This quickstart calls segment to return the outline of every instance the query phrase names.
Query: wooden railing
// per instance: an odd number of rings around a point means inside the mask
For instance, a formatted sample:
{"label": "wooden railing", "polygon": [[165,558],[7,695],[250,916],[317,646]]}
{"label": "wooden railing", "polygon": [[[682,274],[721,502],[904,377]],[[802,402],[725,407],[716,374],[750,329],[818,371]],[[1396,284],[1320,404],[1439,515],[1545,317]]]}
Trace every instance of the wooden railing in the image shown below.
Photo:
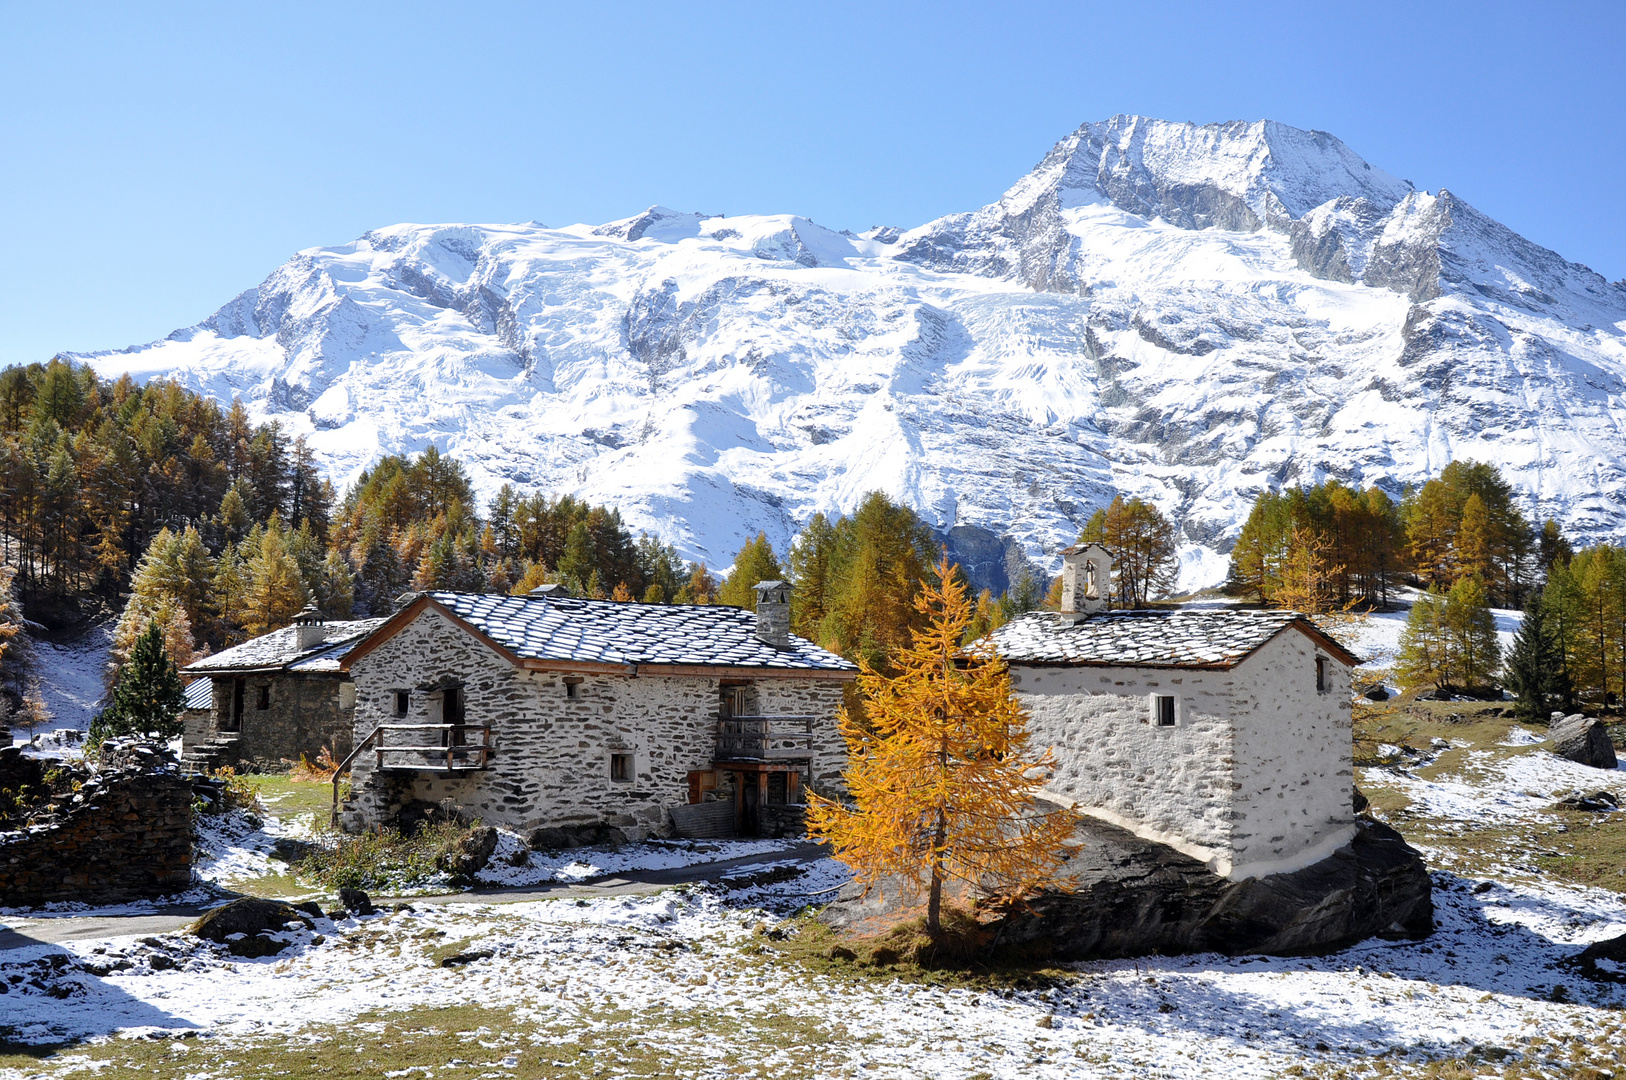
{"label": "wooden railing", "polygon": [[758,715],[728,717],[718,720],[716,761],[756,761],[806,760],[812,757],[812,727],[816,717],[809,715]]}
{"label": "wooden railing", "polygon": [[[379,769],[399,769],[453,771],[486,769],[492,751],[490,726],[462,724],[398,724],[379,726],[380,738],[374,748]],[[397,741],[391,746],[392,733]],[[478,734],[478,741],[471,741]]]}
{"label": "wooden railing", "polygon": [[[390,724],[376,726],[336,768],[332,778],[333,792],[331,822],[335,828],[339,822],[339,783],[358,755],[369,746],[374,747],[377,769],[400,769],[457,772],[479,770],[488,766],[493,748],[490,725],[443,724],[435,725],[409,724]],[[391,732],[410,733],[408,742],[396,745],[386,745]],[[468,737],[479,732],[480,742],[469,742]]]}

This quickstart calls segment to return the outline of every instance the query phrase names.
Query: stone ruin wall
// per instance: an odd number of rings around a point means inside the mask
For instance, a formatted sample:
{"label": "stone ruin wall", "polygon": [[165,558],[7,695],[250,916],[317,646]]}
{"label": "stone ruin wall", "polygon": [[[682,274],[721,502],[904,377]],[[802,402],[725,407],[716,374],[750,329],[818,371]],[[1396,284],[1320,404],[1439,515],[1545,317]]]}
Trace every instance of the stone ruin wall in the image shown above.
{"label": "stone ruin wall", "polygon": [[[116,760],[95,774],[54,813],[41,814],[33,826],[0,835],[0,906],[32,906],[69,901],[99,904],[182,892],[191,886],[192,849],[191,786],[172,762],[153,756],[154,761]],[[17,782],[37,782],[41,763],[16,755],[24,764],[16,764],[8,757],[0,776],[0,786],[15,787]],[[32,781],[21,773],[32,772]]]}
{"label": "stone ruin wall", "polygon": [[[430,609],[385,642],[354,662],[351,673],[357,688],[353,739],[360,741],[379,724],[437,723],[428,694],[415,688],[444,679],[463,682],[465,723],[492,726],[495,748],[489,769],[454,777],[404,773],[376,774],[373,750],[363,750],[352,767],[352,796],[340,816],[345,828],[353,831],[390,821],[410,801],[451,806],[464,816],[515,830],[601,823],[616,826],[631,838],[641,839],[666,826],[668,805],[688,802],[688,772],[712,767],[721,680],[702,676],[581,674],[577,699],[568,699],[564,673],[524,671]],[[836,786],[846,759],[833,723],[842,683],[807,679],[766,679],[756,684],[760,710],[778,713],[813,713],[827,718],[815,740],[814,779],[822,790]],[[625,783],[610,780],[610,755],[632,753],[635,779]],[[411,692],[407,717],[393,716],[393,693],[402,688]]]}

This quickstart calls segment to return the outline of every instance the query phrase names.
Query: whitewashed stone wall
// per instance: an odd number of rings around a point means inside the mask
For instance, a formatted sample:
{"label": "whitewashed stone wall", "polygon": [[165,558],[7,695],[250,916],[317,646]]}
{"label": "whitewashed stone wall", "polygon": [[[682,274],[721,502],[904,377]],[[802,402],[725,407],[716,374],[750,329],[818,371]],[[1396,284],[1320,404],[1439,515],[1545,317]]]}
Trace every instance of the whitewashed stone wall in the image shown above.
{"label": "whitewashed stone wall", "polygon": [[[1232,693],[1227,673],[1195,670],[1086,666],[1011,666],[1015,690],[1030,716],[1031,742],[1036,751],[1053,748],[1058,767],[1045,789],[1082,810],[1180,850],[1227,873],[1233,821]],[[1176,696],[1176,727],[1157,727],[1152,721],[1152,698],[1156,693]]]}
{"label": "whitewashed stone wall", "polygon": [[[1052,747],[1059,763],[1046,791],[1081,810],[1198,858],[1222,875],[1244,879],[1313,865],[1353,837],[1349,669],[1326,654],[1331,689],[1316,691],[1316,643],[1295,630],[1278,635],[1229,671],[1089,666],[1011,666],[1015,688],[1030,717],[1034,748]],[[1160,728],[1153,717],[1153,694],[1176,697],[1176,726]]]}
{"label": "whitewashed stone wall", "polygon": [[[450,776],[397,772],[375,775],[376,756],[369,750],[358,756],[352,775],[352,796],[341,819],[352,831],[391,820],[401,805],[414,800],[451,804],[468,817],[516,829],[602,823],[618,826],[632,838],[644,838],[667,823],[666,806],[688,801],[688,771],[712,768],[721,680],[700,676],[580,674],[576,700],[569,698],[564,674],[518,669],[431,608],[384,643],[355,661],[350,674],[357,687],[355,738],[361,740],[379,724],[439,723],[429,696],[415,688],[444,679],[463,683],[465,723],[492,726],[495,749],[489,769]],[[839,775],[845,761],[833,720],[841,683],[793,678],[762,680],[755,688],[762,711],[818,714],[814,775]],[[635,779],[625,782],[611,780],[610,755],[632,753]],[[412,691],[407,718],[394,718],[394,690]]]}
{"label": "whitewashed stone wall", "polygon": [[[1260,876],[1310,865],[1347,843],[1355,834],[1352,802],[1351,675],[1347,667],[1318,648],[1307,635],[1295,631],[1279,633],[1230,673],[1235,687],[1235,747],[1237,792],[1233,844],[1236,876]],[[1316,691],[1316,656],[1325,657],[1330,686],[1324,691]]]}

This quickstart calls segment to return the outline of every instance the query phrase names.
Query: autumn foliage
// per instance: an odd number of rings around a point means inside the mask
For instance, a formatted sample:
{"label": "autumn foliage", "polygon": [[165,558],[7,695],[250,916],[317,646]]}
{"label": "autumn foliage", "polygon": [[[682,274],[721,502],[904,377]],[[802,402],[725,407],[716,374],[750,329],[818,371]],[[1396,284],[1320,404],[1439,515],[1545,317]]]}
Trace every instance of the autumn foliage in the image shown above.
{"label": "autumn foliage", "polygon": [[862,718],[845,709],[838,720],[850,752],[846,779],[851,805],[810,794],[807,815],[810,834],[830,841],[840,859],[867,888],[893,881],[915,897],[927,893],[927,933],[939,935],[944,884],[959,880],[984,895],[1009,904],[1041,887],[1068,888],[1058,876],[1074,826],[1070,812],[1042,810],[1033,800],[1053,762],[1049,754],[1032,755],[1024,713],[1013,695],[1007,666],[987,648],[960,644],[974,613],[965,588],[945,556],[914,602],[925,626],[911,631],[911,643],[892,652],[888,676],[863,663],[858,683],[863,702]]}

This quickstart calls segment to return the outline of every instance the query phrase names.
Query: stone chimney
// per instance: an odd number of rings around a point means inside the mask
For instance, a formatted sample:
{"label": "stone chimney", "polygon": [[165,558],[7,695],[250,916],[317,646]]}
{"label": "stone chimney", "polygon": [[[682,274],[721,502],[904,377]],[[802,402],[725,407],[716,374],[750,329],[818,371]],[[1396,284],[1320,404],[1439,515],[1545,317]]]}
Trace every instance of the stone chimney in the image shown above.
{"label": "stone chimney", "polygon": [[294,617],[294,625],[296,632],[297,649],[302,652],[316,647],[325,641],[327,634],[324,619],[314,605],[308,605]]}
{"label": "stone chimney", "polygon": [[1063,581],[1060,614],[1076,616],[1094,614],[1108,609],[1111,587],[1112,555],[1100,544],[1076,545],[1063,550]]}
{"label": "stone chimney", "polygon": [[762,641],[777,648],[788,648],[790,641],[790,603],[791,587],[789,583],[777,580],[760,582],[755,586],[756,596],[756,635]]}

